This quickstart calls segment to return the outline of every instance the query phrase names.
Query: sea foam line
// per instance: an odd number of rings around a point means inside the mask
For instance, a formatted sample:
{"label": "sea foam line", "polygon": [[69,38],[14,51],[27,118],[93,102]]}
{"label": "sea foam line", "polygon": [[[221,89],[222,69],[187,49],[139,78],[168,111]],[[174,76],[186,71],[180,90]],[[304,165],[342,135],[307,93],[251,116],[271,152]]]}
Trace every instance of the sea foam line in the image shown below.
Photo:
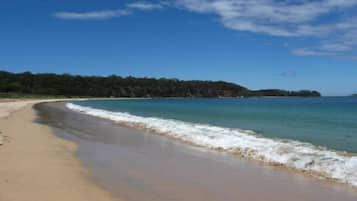
{"label": "sea foam line", "polygon": [[86,107],[71,103],[65,105],[70,109],[82,113],[93,116],[111,120],[115,122],[152,131],[194,144],[194,145],[206,147],[212,149],[216,149],[227,152],[239,154],[244,157],[291,168],[301,171],[307,172],[353,186],[357,188],[357,156],[350,156],[341,154],[335,151],[317,147],[311,144],[292,140],[283,140],[260,137],[256,135],[253,131],[237,129],[225,128],[216,126],[192,123],[169,119],[164,119],[153,117],[143,117],[121,112],[113,112],[90,107]]}

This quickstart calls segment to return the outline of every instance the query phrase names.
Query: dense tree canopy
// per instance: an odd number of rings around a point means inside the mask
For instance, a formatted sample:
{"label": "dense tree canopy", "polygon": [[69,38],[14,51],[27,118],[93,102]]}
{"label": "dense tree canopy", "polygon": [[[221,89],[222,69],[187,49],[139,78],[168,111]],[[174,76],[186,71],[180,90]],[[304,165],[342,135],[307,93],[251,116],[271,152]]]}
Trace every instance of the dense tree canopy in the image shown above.
{"label": "dense tree canopy", "polygon": [[162,78],[158,79],[152,78],[148,78],[122,77],[114,75],[106,77],[96,76],[84,76],[65,74],[60,75],[51,73],[37,74],[32,74],[31,72],[15,73],[0,71],[0,92],[5,93],[13,93],[62,96],[72,97],[72,96],[95,97],[229,97],[252,96],[320,96],[320,92],[307,90],[299,91],[289,91],[273,89],[253,91],[239,85],[232,83],[220,81],[199,81],[195,80],[189,81],[184,81],[176,79],[170,79]]}

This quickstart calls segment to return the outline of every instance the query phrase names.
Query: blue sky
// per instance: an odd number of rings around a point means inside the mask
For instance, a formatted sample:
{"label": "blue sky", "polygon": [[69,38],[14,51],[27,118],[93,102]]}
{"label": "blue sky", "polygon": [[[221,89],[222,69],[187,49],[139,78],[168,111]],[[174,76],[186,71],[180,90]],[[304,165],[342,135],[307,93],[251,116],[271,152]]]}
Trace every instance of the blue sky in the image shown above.
{"label": "blue sky", "polygon": [[150,1],[102,0],[0,0],[0,70],[19,72],[24,71],[66,73],[89,75],[105,75],[116,74],[124,76],[155,77],[163,77],[185,79],[223,80],[237,83],[253,89],[266,88],[279,88],[292,90],[303,89],[317,89],[325,95],[348,95],[357,92],[357,0],[249,0],[196,0]]}

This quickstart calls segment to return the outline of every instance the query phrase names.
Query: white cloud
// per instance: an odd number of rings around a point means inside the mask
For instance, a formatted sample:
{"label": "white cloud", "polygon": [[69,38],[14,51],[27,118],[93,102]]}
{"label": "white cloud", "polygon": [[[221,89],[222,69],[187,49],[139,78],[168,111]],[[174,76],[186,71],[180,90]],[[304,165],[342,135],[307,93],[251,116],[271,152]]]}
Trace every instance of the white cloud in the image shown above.
{"label": "white cloud", "polygon": [[70,11],[58,12],[54,13],[53,15],[57,18],[68,20],[102,20],[114,18],[124,16],[130,15],[131,14],[137,10],[151,10],[162,9],[167,4],[163,3],[155,3],[157,4],[141,1],[139,2],[135,2],[125,5],[123,9],[101,10],[97,11],[81,12],[68,12]]}
{"label": "white cloud", "polygon": [[141,2],[136,2],[128,4],[127,7],[130,8],[140,10],[151,10],[162,9],[164,7],[163,4],[157,3],[158,4],[145,2],[139,1]]}
{"label": "white cloud", "polygon": [[297,48],[292,51],[293,53],[294,54],[298,56],[325,56],[329,55],[330,56],[334,55],[334,53],[328,52],[323,52],[318,50],[314,50],[314,48]]}
{"label": "white cloud", "polygon": [[[312,38],[321,42],[319,46],[307,48],[299,48],[293,51],[293,53],[300,56],[313,55],[340,55],[352,50],[357,46],[357,20],[352,11],[356,12],[357,0],[261,0],[176,0],[176,4],[181,8],[194,12],[206,14],[216,14],[225,27],[239,31],[244,31],[282,37],[301,37]],[[334,21],[328,20],[322,20],[323,17],[327,17],[334,14]]]}
{"label": "white cloud", "polygon": [[116,10],[103,10],[99,11],[81,12],[58,12],[54,13],[54,16],[61,19],[72,20],[101,20],[108,19],[116,17],[119,17],[132,14],[131,13],[131,11],[127,10],[118,9]]}
{"label": "white cloud", "polygon": [[230,28],[242,31],[258,32],[278,36],[299,36],[320,34],[323,31],[324,27],[316,27],[314,21],[318,20],[318,17],[337,11],[340,9],[346,9],[351,7],[357,5],[357,0],[318,0],[314,1],[300,0],[284,0],[286,1],[278,0],[221,0],[176,0],[177,4],[191,11],[203,13],[212,13],[218,15],[224,25]]}
{"label": "white cloud", "polygon": [[212,14],[218,17],[223,26],[233,30],[249,32],[268,35],[277,37],[300,38],[305,38],[313,40],[319,44],[308,47],[300,47],[292,50],[292,53],[299,56],[348,55],[357,48],[357,0],[181,0],[163,1],[165,0],[154,3],[147,1],[140,1],[127,4],[121,9],[84,12],[58,12],[54,14],[55,17],[70,20],[101,20],[124,16],[140,11],[149,11],[163,9],[168,7],[173,8],[177,8],[203,14]]}
{"label": "white cloud", "polygon": [[299,48],[292,51],[296,55],[303,56],[307,55],[309,56],[318,55],[316,56],[326,55],[347,56],[351,58],[357,56],[357,55],[353,56],[353,50],[355,50],[357,46],[357,27],[356,18],[351,18],[342,22],[336,23],[325,27],[327,33],[330,33],[325,37],[320,37],[319,39],[320,41],[318,46]]}

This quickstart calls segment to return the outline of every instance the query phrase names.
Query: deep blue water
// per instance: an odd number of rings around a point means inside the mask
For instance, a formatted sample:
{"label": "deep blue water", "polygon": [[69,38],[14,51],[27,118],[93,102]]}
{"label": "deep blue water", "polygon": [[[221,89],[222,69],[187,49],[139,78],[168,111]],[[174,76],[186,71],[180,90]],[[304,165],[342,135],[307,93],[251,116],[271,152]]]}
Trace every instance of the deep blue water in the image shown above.
{"label": "deep blue water", "polygon": [[207,124],[231,128],[238,128],[252,130],[266,137],[275,138],[293,139],[343,151],[353,152],[357,153],[357,97],[323,97],[321,98],[256,98],[234,99],[152,99],[130,100],[93,100],[76,102],[76,104],[112,111],[127,112],[131,114],[148,117],[158,117],[168,119],[175,119],[189,122]]}

